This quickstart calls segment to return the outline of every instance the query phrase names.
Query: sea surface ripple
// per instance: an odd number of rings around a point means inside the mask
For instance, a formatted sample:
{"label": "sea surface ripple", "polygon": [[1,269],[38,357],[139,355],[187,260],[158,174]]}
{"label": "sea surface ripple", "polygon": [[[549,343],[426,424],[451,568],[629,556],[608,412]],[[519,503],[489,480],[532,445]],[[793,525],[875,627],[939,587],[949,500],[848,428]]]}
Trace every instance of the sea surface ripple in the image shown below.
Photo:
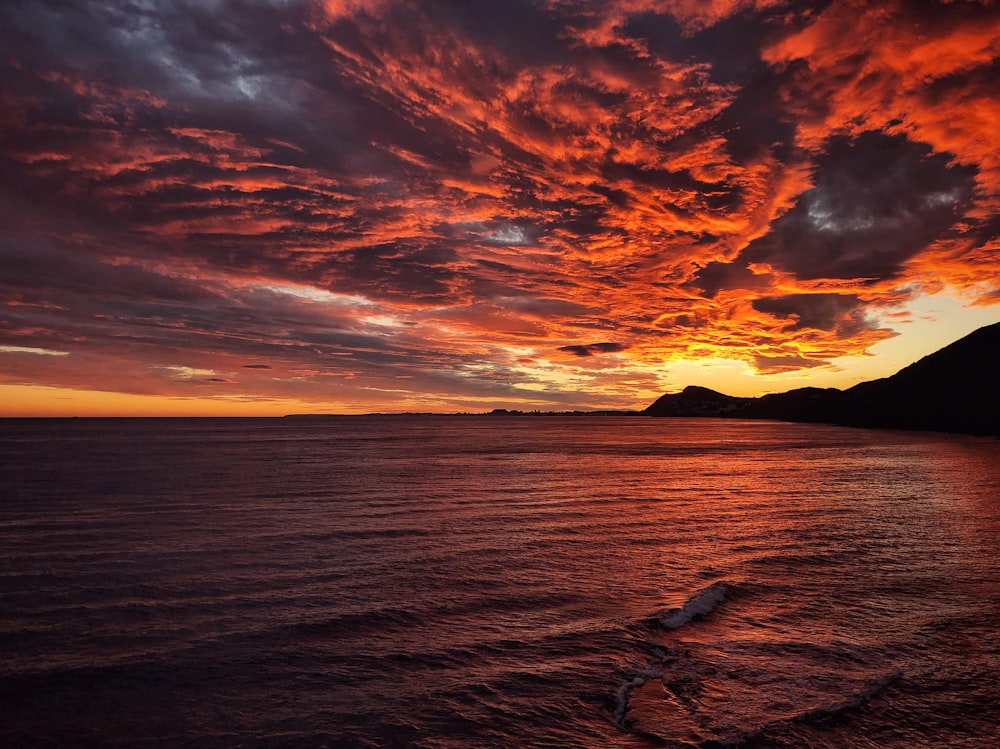
{"label": "sea surface ripple", "polygon": [[0,426],[0,747],[463,747],[848,747],[980,747],[1000,745],[1000,440],[770,422],[601,416],[373,416],[312,419],[4,420]]}

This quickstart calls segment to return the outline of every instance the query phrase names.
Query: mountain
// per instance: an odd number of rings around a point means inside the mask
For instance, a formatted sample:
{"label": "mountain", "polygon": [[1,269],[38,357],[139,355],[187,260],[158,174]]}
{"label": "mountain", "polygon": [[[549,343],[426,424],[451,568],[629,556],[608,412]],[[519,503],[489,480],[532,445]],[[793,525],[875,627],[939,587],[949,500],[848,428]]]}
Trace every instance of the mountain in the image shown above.
{"label": "mountain", "polygon": [[1000,322],[980,329],[886,378],[861,383],[846,390],[813,388],[804,388],[753,398],[732,397],[703,387],[689,386],[679,393],[663,395],[642,412],[654,416],[698,416],[744,418],[839,424],[849,426],[939,431],[1000,436]]}

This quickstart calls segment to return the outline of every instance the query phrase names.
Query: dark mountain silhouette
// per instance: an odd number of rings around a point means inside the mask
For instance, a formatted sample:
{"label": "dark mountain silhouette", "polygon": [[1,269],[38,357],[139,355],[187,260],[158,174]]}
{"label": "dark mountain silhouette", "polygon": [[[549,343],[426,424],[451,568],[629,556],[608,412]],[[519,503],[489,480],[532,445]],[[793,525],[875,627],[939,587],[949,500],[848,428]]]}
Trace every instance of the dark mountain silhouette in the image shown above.
{"label": "dark mountain silhouette", "polygon": [[732,397],[703,387],[689,386],[679,393],[663,395],[642,413],[654,416],[701,416],[764,419],[838,424],[849,426],[941,431],[1000,436],[1000,322],[982,328],[888,377],[861,383],[846,390],[813,388],[804,388],[753,398]]}

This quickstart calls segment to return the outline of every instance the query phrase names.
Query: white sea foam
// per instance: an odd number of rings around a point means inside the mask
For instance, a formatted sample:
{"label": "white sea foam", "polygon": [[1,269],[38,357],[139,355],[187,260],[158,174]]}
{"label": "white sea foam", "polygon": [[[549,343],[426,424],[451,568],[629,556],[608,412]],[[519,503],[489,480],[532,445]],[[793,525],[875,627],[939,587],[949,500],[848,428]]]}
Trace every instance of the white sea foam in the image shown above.
{"label": "white sea foam", "polygon": [[695,593],[679,608],[670,609],[659,616],[659,622],[665,629],[676,629],[688,623],[697,617],[709,614],[725,600],[726,594],[726,585],[722,581],[718,581]]}
{"label": "white sea foam", "polygon": [[615,708],[613,712],[613,719],[616,725],[622,728],[625,715],[628,708],[628,698],[631,691],[641,687],[650,679],[663,677],[663,673],[656,670],[649,669],[635,672],[633,677],[619,686],[615,694]]}

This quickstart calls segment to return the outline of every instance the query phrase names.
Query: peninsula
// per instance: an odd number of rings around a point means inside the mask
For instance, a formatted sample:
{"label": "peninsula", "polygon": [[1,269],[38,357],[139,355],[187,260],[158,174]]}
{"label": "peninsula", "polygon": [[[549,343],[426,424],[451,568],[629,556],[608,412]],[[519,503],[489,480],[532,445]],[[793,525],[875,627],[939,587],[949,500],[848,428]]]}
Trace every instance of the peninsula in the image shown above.
{"label": "peninsula", "polygon": [[733,397],[703,387],[689,386],[679,393],[663,395],[642,412],[649,416],[720,417],[825,423],[849,426],[949,432],[1000,436],[1000,322],[982,328],[885,378],[860,383],[848,389],[803,388],[757,397]]}

